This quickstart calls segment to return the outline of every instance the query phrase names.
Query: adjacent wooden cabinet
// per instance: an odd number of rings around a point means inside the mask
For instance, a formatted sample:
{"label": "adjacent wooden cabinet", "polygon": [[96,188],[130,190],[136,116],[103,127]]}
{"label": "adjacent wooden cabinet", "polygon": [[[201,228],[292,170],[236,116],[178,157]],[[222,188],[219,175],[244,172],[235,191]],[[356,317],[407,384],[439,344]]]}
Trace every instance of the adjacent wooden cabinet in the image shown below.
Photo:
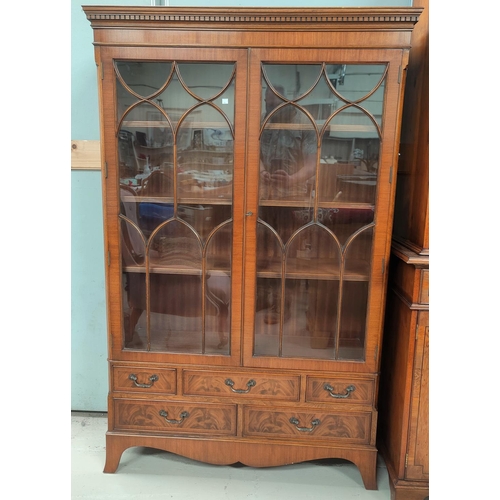
{"label": "adjacent wooden cabinet", "polygon": [[422,10],[417,8],[292,9],[128,7],[84,6],[93,29],[99,86],[105,230],[110,383],[105,472],[115,472],[123,450],[134,445],[154,447],[210,463],[269,466],[330,457],[350,460],[358,466],[366,489],[377,488],[376,463],[377,402],[382,333],[391,237],[403,90],[412,30]]}
{"label": "adjacent wooden cabinet", "polygon": [[384,343],[382,362],[379,405],[380,409],[379,428],[379,446],[388,469],[393,500],[425,500],[429,494],[429,293],[429,267],[428,256],[416,254],[402,245],[394,243],[390,269],[390,282],[387,297]]}
{"label": "adjacent wooden cabinet", "polygon": [[388,469],[393,500],[427,500],[429,493],[429,232],[429,81],[429,0],[415,0],[414,5],[424,9],[413,32],[405,94],[398,173],[393,238],[385,322],[380,385],[378,443]]}

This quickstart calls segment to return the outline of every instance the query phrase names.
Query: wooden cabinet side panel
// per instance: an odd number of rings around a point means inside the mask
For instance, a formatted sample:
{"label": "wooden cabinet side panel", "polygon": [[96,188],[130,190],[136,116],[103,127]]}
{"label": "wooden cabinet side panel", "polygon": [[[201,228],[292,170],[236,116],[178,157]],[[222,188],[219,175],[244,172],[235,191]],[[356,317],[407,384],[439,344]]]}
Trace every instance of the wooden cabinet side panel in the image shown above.
{"label": "wooden cabinet side panel", "polygon": [[429,23],[428,0],[415,0],[412,5],[424,8],[412,34],[412,44],[406,81],[398,173],[395,219],[394,224],[395,229],[394,233],[397,238],[410,242],[419,250],[428,251],[429,245],[429,89]]}
{"label": "wooden cabinet side panel", "polygon": [[409,415],[409,402],[411,387],[411,375],[414,346],[413,337],[409,332],[415,331],[416,321],[416,313],[410,310],[393,289],[388,291],[387,310],[380,383],[379,412],[379,432],[378,437],[385,451],[384,458],[389,462],[400,478],[404,476],[404,471]]}
{"label": "wooden cabinet side panel", "polygon": [[428,311],[421,311],[418,316],[418,322],[416,347],[415,351],[414,372],[411,402],[409,439],[408,454],[408,466],[406,470],[406,478],[414,480],[429,480],[429,474],[429,362],[429,315]]}

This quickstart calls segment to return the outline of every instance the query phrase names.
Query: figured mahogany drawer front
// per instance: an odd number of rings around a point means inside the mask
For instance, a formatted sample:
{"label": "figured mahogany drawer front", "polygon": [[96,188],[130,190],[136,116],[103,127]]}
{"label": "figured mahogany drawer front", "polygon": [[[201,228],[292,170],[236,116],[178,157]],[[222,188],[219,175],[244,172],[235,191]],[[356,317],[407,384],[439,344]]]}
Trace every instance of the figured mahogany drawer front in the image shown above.
{"label": "figured mahogany drawer front", "polygon": [[334,377],[330,378],[324,377],[307,377],[306,390],[306,402],[325,402],[353,404],[367,404],[371,405],[374,403],[375,383],[375,379],[355,379],[347,377],[340,378]]}
{"label": "figured mahogany drawer front", "polygon": [[135,400],[114,400],[115,418],[115,430],[137,430],[183,434],[236,435],[236,405],[208,405],[190,404],[182,402]]}
{"label": "figured mahogany drawer front", "polygon": [[244,426],[243,435],[250,437],[297,439],[309,441],[331,439],[366,445],[370,442],[372,419],[372,412],[328,412],[324,410],[284,408],[277,410],[270,410],[263,408],[245,406],[243,412]]}
{"label": "figured mahogany drawer front", "polygon": [[113,369],[113,387],[115,391],[127,391],[170,394],[176,394],[176,369],[170,369],[145,368],[129,367],[119,367],[115,366]]}
{"label": "figured mahogany drawer front", "polygon": [[210,372],[186,370],[183,374],[184,395],[211,396],[226,397],[233,396],[277,400],[298,401],[300,394],[300,376],[277,375],[257,373],[225,372]]}

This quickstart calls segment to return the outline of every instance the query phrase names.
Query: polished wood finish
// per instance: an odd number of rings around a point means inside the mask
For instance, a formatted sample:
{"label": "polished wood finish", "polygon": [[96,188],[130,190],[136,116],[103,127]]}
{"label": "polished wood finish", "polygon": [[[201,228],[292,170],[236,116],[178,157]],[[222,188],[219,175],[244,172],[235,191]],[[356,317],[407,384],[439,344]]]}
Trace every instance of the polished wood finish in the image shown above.
{"label": "polished wood finish", "polygon": [[[237,462],[262,467],[330,457],[350,460],[358,466],[366,489],[376,489],[378,379],[389,257],[403,91],[412,30],[422,10],[417,8],[296,9],[124,7],[83,7],[94,30],[95,57],[98,69],[100,107],[110,378],[105,472],[114,472],[126,447],[149,446],[210,463],[228,464]],[[305,199],[281,197],[279,188],[261,196],[261,138],[264,65],[303,65],[322,68],[321,79],[332,61],[353,67],[371,64],[381,76],[365,90],[364,99],[343,98],[345,108],[371,117],[368,125],[337,124],[333,121],[320,134],[370,133],[381,144],[375,183],[351,154],[333,176],[318,174],[325,171],[317,154],[312,184],[304,183]],[[225,72],[229,67],[234,109],[225,123],[233,140],[223,154],[199,153],[203,127],[221,127],[211,114],[204,122],[202,110],[207,101],[188,91],[197,104],[185,128],[194,135],[186,147],[182,146],[182,132],[171,124],[169,111],[151,100],[174,79],[187,88],[184,78],[199,63],[219,64]],[[266,210],[281,215],[281,228],[290,240],[271,256],[256,228],[275,227],[261,219]],[[316,149],[321,140],[318,123],[308,110],[306,123],[279,123],[269,120],[269,131],[282,130],[295,134],[316,133]],[[129,90],[126,72],[148,72],[166,74],[155,91]],[[224,164],[225,186],[208,185],[184,174],[201,160],[205,169],[212,173]],[[139,209],[150,204],[171,212],[158,227],[142,228]],[[278,313],[266,301],[279,294],[268,285],[279,279],[286,281],[279,299],[284,306]],[[191,230],[173,245],[160,234],[166,226]],[[306,207],[314,220],[293,226],[290,209]],[[376,119],[362,107],[377,93],[382,110]],[[142,131],[131,143],[137,162],[122,157],[131,130]],[[332,229],[319,223],[320,214],[347,216]],[[173,145],[166,139],[153,138],[161,127],[175,131]],[[310,238],[310,247],[299,246],[301,232]],[[147,120],[141,106],[160,116]],[[343,191],[345,199],[333,199],[333,190]],[[331,298],[344,307],[335,313]],[[197,282],[207,294],[195,294]],[[153,64],[175,61],[172,67]],[[325,81],[333,96],[341,96]],[[210,210],[199,212],[200,203]]]}
{"label": "polished wood finish", "polygon": [[424,9],[413,32],[405,93],[400,149],[400,156],[398,164],[398,176],[394,223],[394,240],[403,244],[418,254],[429,255],[429,0],[414,0],[413,5]]}
{"label": "polished wood finish", "polygon": [[378,442],[382,454],[386,462],[391,482],[392,499],[397,500],[423,500],[429,493],[429,304],[420,300],[429,296],[424,288],[428,274],[428,258],[419,256],[406,249],[395,245],[395,251],[408,257],[406,262],[393,256],[390,272],[391,280],[387,296],[387,308],[381,374],[379,409],[380,413]]}
{"label": "polished wood finish", "polygon": [[378,444],[388,468],[392,500],[423,500],[428,498],[429,492],[429,173],[428,144],[429,126],[428,121],[429,91],[428,83],[429,47],[429,0],[415,0],[414,6],[425,8],[412,35],[412,45],[409,62],[401,137],[401,153],[399,165],[394,230],[390,270],[390,280],[387,300],[381,373],[379,408],[379,427]]}

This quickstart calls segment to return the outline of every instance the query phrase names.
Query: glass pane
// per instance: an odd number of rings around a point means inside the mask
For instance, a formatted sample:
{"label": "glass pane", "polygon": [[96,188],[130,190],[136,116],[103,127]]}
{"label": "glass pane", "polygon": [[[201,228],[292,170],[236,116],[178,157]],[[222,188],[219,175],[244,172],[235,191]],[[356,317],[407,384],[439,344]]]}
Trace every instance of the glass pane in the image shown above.
{"label": "glass pane", "polygon": [[188,114],[186,120],[182,122],[178,135],[178,186],[181,199],[190,198],[232,199],[233,165],[233,136],[228,124],[223,116],[216,108],[206,104],[195,108],[196,115]]}
{"label": "glass pane", "polygon": [[155,176],[155,184],[161,181],[161,172],[172,177],[173,147],[173,133],[169,123],[161,111],[151,104],[143,103],[130,109],[124,116],[118,136],[120,183],[136,188],[137,194],[145,194],[140,192],[145,180],[154,172],[158,172]]}
{"label": "glass pane", "polygon": [[267,278],[260,278],[258,274],[256,286],[255,336],[254,355],[259,356],[279,356],[280,348],[280,327],[281,305],[281,279]]}
{"label": "glass pane", "polygon": [[[116,61],[115,64],[117,74],[124,82],[129,91],[133,92],[142,97],[147,97],[156,94],[158,90],[164,86],[172,69],[172,62],[151,62],[141,61],[137,62],[131,61]],[[119,104],[124,103],[118,99]]]}
{"label": "glass pane", "polygon": [[[302,98],[310,89],[314,87],[322,71],[322,64],[265,64],[263,67],[263,84],[265,87],[272,86],[277,93],[282,99],[291,100],[296,100]],[[263,102],[263,112],[270,104]],[[265,98],[269,97],[264,94]]]}
{"label": "glass pane", "polygon": [[377,184],[378,159],[380,146],[379,132],[375,124],[365,112],[356,107],[349,106],[334,116],[330,123],[329,134],[323,137],[322,155],[323,159],[320,166],[320,184],[319,195],[321,203],[333,201],[340,202],[374,204]]}
{"label": "glass pane", "polygon": [[368,293],[369,285],[367,281],[346,281],[342,288],[342,301],[338,353],[339,359],[345,359],[364,360],[364,350],[366,323],[366,314],[368,303]]}
{"label": "glass pane", "polygon": [[179,79],[177,71],[175,71],[168,85],[161,93],[158,97],[157,101],[165,112],[172,123],[176,126],[185,113],[199,103],[197,99],[191,95],[186,90]]}
{"label": "glass pane", "polygon": [[257,265],[256,314],[254,354],[258,356],[301,357],[312,359],[364,359],[366,321],[381,135],[386,65],[344,65],[326,61],[322,64],[282,65],[262,64],[262,106],[260,148],[259,216],[257,227]]}
{"label": "glass pane", "polygon": [[303,341],[303,355],[314,358],[335,359],[336,338],[338,314],[339,280],[308,280],[303,294],[302,307],[305,307],[306,323],[306,331],[307,335]]}
{"label": "glass pane", "polygon": [[348,65],[338,65],[332,69],[335,70],[327,76],[341,98],[347,102],[359,102],[365,98],[380,85],[383,84],[382,78],[386,70],[386,65],[376,64],[352,64]]}
{"label": "glass pane", "polygon": [[206,312],[205,318],[206,338],[205,353],[224,353],[229,354],[230,320],[229,314],[230,310],[231,258],[232,224],[228,222],[218,228],[211,238],[207,245],[206,286],[205,302]]}
{"label": "glass pane", "polygon": [[233,152],[234,142],[234,63],[211,64],[178,62],[150,63],[119,61],[115,64],[118,113],[118,150],[120,181],[120,218],[123,277],[123,331],[125,348],[192,354],[230,355],[230,317],[231,283]]}
{"label": "glass pane", "polygon": [[150,274],[150,333],[151,341],[150,350],[184,353],[202,353],[202,297],[201,276],[170,274]]}
{"label": "glass pane", "polygon": [[178,68],[179,74],[186,87],[201,100],[208,100],[212,99],[228,86],[234,69],[234,63],[223,64],[219,63],[179,63]]}
{"label": "glass pane", "polygon": [[167,267],[179,271],[183,269],[196,269],[201,271],[202,265],[202,253],[201,242],[193,230],[188,226],[177,220],[165,223],[151,238],[149,253],[150,265],[152,269]]}
{"label": "glass pane", "polygon": [[146,274],[137,272],[123,272],[122,277],[122,295],[123,301],[122,305],[123,313],[123,327],[124,347],[132,349],[147,349],[147,327],[146,320],[147,316],[146,312]]}
{"label": "glass pane", "polygon": [[[288,104],[269,112],[260,138],[260,198],[273,200],[280,199],[291,199],[307,201],[311,197],[312,189],[312,181],[315,174],[317,146],[317,135],[313,125],[305,113],[295,106]],[[266,103],[273,101],[278,98],[268,89]]]}

